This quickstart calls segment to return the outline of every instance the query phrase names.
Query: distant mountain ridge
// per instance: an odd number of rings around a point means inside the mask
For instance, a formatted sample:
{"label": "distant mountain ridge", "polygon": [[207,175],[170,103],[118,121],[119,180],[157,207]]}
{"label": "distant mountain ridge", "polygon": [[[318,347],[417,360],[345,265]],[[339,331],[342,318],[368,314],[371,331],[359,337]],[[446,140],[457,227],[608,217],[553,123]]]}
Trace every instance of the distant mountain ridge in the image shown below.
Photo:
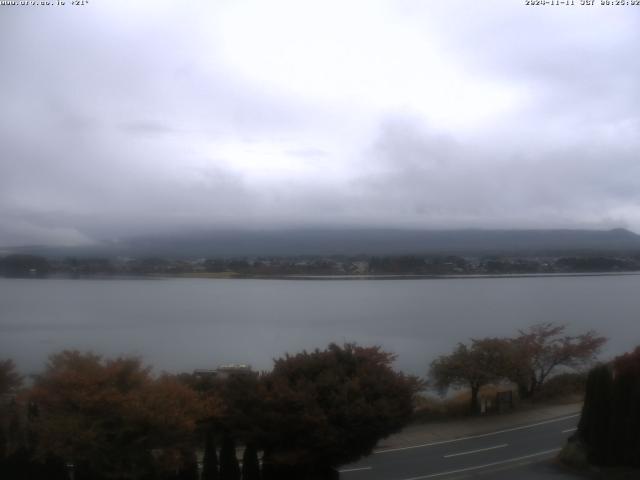
{"label": "distant mountain ridge", "polygon": [[23,247],[2,249],[6,252],[31,253],[55,257],[72,256],[193,258],[214,257],[270,256],[391,255],[433,255],[444,254],[467,255],[559,255],[620,252],[640,252],[640,236],[626,229],[598,230],[577,230],[565,229],[543,230],[486,230],[478,229],[456,230],[411,230],[366,228],[350,229],[303,229],[242,231],[238,230],[203,231],[169,235],[139,237],[92,246],[80,247]]}

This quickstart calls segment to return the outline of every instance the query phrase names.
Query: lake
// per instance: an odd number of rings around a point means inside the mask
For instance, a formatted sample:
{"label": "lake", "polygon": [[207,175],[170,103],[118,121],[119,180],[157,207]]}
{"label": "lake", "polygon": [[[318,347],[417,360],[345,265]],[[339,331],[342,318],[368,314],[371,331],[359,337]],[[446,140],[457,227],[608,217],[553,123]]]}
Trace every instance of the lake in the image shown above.
{"label": "lake", "polygon": [[230,279],[0,279],[0,358],[13,358],[24,373],[41,371],[48,354],[69,348],[88,349],[109,356],[124,354],[138,355],[158,370],[189,371],[195,368],[213,368],[222,363],[248,363],[257,369],[269,369],[273,359],[286,353],[326,346],[330,342],[354,341],[362,345],[378,345],[397,354],[397,368],[423,376],[433,358],[452,349],[457,342],[483,336],[508,336],[536,322],[549,321],[567,323],[574,334],[594,329],[610,338],[602,357],[607,358],[640,345],[640,275],[607,276],[427,279],[413,280],[278,280]]}

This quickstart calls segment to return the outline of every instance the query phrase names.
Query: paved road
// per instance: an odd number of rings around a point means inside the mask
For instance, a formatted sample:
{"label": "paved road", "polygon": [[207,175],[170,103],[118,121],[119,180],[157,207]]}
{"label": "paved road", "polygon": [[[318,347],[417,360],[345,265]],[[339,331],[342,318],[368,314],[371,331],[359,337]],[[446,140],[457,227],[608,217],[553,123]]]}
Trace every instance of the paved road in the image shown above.
{"label": "paved road", "polygon": [[426,480],[430,479],[445,480],[473,477],[500,480],[514,479],[523,480],[569,479],[574,477],[561,472],[554,468],[550,461],[565,443],[568,437],[575,429],[579,415],[572,415],[559,418],[484,434],[418,445],[414,445],[377,451],[372,455],[356,463],[341,468],[341,480]]}

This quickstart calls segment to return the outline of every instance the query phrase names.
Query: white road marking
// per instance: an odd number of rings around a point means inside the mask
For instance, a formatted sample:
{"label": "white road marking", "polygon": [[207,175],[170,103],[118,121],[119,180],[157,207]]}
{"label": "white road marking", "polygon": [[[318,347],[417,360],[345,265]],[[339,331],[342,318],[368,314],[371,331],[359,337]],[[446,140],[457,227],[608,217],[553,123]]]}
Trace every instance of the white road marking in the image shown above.
{"label": "white road marking", "polygon": [[561,431],[561,433],[567,433],[572,432],[577,430],[577,427],[573,427],[573,428],[566,429]]}
{"label": "white road marking", "polygon": [[560,451],[562,449],[558,448],[556,449],[548,450],[532,454],[487,464],[443,472],[435,473],[422,476],[407,478],[402,480],[423,480],[442,476],[449,475],[477,470],[499,465],[510,463],[546,455]]}
{"label": "white road marking", "polygon": [[368,470],[372,470],[372,467],[370,466],[366,466],[368,467],[361,467],[357,468],[345,469],[339,470],[339,473],[346,473],[360,471]]}
{"label": "white road marking", "polygon": [[403,447],[379,450],[373,452],[373,454],[380,454],[406,450],[448,444],[456,442],[480,438],[526,429],[538,426],[562,421],[580,416],[580,414],[574,414],[559,418],[522,426],[510,428],[488,433],[469,436],[453,439],[434,442]]}
{"label": "white road marking", "polygon": [[498,449],[507,447],[509,445],[507,444],[502,444],[500,445],[468,451],[444,455],[443,458],[449,458],[461,456],[471,454],[478,453],[486,451]]}

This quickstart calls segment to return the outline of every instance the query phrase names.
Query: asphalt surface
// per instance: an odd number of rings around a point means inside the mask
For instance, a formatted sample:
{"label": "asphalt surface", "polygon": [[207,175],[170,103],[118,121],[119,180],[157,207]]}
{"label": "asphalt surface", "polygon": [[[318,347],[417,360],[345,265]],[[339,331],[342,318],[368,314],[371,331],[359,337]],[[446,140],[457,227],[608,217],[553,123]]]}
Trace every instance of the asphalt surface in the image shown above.
{"label": "asphalt surface", "polygon": [[580,478],[557,469],[552,460],[575,429],[580,415],[571,415],[563,417],[478,435],[422,444],[380,450],[356,463],[342,467],[340,479],[345,480],[426,480],[430,479],[447,480],[467,478],[483,478],[489,480],[534,480],[569,479]]}

